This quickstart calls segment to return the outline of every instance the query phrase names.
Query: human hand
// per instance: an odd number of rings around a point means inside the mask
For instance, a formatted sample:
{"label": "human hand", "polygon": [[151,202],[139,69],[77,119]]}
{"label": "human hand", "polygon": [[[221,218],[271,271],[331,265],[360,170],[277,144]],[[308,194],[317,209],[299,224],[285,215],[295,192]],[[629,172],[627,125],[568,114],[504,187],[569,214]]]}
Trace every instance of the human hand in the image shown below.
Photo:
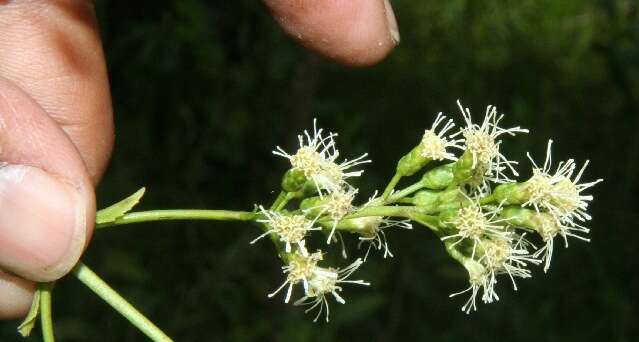
{"label": "human hand", "polygon": [[[12,318],[24,315],[29,308],[36,281],[51,281],[65,275],[77,261],[91,237],[95,215],[94,189],[107,166],[114,139],[111,102],[106,68],[92,2],[83,0],[30,1],[26,0],[0,1],[0,163],[0,269],[7,271],[0,271],[0,318]],[[374,64],[386,56],[399,40],[395,18],[387,0],[264,0],[268,8],[286,32],[308,48],[344,64],[362,66]]]}

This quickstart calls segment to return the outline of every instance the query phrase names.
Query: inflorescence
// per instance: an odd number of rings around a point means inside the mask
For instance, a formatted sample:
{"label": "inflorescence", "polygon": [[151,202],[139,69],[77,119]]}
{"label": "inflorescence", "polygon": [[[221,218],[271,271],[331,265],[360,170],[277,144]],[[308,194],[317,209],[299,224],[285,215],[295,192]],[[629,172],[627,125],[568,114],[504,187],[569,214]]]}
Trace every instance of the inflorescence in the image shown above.
{"label": "inflorescence", "polygon": [[[488,106],[481,124],[473,122],[470,111],[457,101],[465,125],[453,132],[456,123],[439,113],[430,129],[425,130],[419,144],[398,161],[396,173],[380,197],[376,193],[365,203],[358,206],[353,202],[359,191],[352,183],[353,179],[362,175],[361,165],[371,162],[365,154],[351,160],[341,160],[336,144],[337,134],[318,128],[315,120],[312,132],[305,131],[298,136],[299,148],[291,154],[278,146],[273,153],[288,160],[291,166],[282,178],[282,193],[268,210],[259,205],[258,220],[265,231],[251,243],[268,236],[273,241],[284,264],[282,268],[285,280],[269,297],[285,291],[284,302],[289,303],[294,294],[301,291],[294,304],[307,306],[307,312],[316,310],[315,322],[324,314],[329,320],[329,297],[343,304],[342,286],[346,284],[369,285],[366,281],[350,279],[368,257],[371,250],[380,250],[384,258],[392,256],[386,234],[393,227],[413,229],[413,222],[430,229],[440,238],[451,257],[468,271],[469,287],[451,295],[470,294],[461,311],[468,313],[476,309],[478,297],[484,304],[499,301],[496,286],[502,274],[508,277],[513,288],[517,290],[516,278],[531,278],[530,266],[543,264],[544,273],[550,268],[555,237],[560,236],[568,248],[568,237],[589,241],[586,235],[590,230],[583,225],[592,218],[588,213],[588,204],[594,197],[583,193],[602,180],[582,182],[587,160],[579,170],[573,158],[560,162],[553,169],[551,153],[552,139],[548,142],[545,161],[540,167],[528,153],[532,166],[531,178],[517,183],[516,161],[508,159],[501,151],[502,137],[529,132],[521,127],[504,128],[499,125],[503,118],[494,106]],[[366,245],[364,255],[343,268],[325,266],[324,250],[309,247],[310,236],[322,232],[326,246],[341,240],[343,257],[347,257],[342,234],[358,234],[359,246]],[[419,181],[403,189],[394,189],[401,178],[415,175],[422,171]],[[429,171],[424,168],[431,163],[436,163]]]}

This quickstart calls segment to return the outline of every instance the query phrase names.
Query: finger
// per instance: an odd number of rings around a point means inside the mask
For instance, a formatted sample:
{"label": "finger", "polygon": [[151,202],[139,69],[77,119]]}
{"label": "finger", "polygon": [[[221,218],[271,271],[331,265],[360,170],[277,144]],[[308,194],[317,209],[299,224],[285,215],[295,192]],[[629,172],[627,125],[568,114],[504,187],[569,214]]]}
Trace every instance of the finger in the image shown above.
{"label": "finger", "polygon": [[30,307],[35,287],[35,283],[17,277],[0,271],[0,288],[2,292],[0,296],[0,319],[14,319],[25,315]]}
{"label": "finger", "polygon": [[31,96],[65,131],[79,151],[88,169],[94,184],[97,184],[107,165],[113,144],[113,123],[108,78],[92,2],[87,0],[70,0],[38,1],[16,0],[3,4],[0,0],[0,76],[9,79]]}
{"label": "finger", "polygon": [[[41,117],[44,111],[62,128],[78,150],[94,185],[98,183],[107,165],[113,143],[113,122],[107,74],[92,3],[88,0],[17,1],[0,2],[0,75],[10,80],[28,93],[39,106],[34,111]],[[67,143],[61,149],[58,142],[63,139],[58,136],[54,141],[41,142],[41,151],[58,158],[62,154],[75,155],[59,165],[49,165],[50,159],[24,158],[26,164],[32,162],[43,171],[26,169],[23,179],[36,178],[49,186],[46,190],[23,187],[23,191],[31,194],[22,197],[22,202],[12,200],[13,195],[0,196],[13,202],[13,208],[27,207],[24,215],[7,215],[9,209],[0,208],[0,260],[6,260],[7,268],[32,279],[54,279],[64,274],[76,261],[82,250],[81,241],[88,241],[93,227],[93,196],[90,184],[86,183],[87,175],[75,161],[68,173],[60,175],[59,168],[70,159],[80,159]],[[16,277],[4,280],[6,285],[0,286],[0,307],[0,317],[9,317],[11,313],[26,312],[29,306],[22,293],[10,289],[25,288],[22,280]],[[69,220],[67,211],[51,199],[65,197],[63,186],[56,186],[61,179],[68,180],[79,194],[80,199],[72,199],[65,209],[86,206],[88,214],[78,216],[73,225],[61,225]],[[20,166],[6,168],[16,174]],[[2,252],[6,240],[12,244]],[[31,206],[28,202],[29,196],[35,197]],[[41,129],[34,129],[33,134],[37,137]],[[23,217],[29,213],[34,213],[32,219]],[[49,221],[46,225],[40,225],[42,220]],[[45,124],[47,132],[53,129]],[[46,210],[36,211],[39,206]],[[0,160],[4,160],[4,155],[0,154]],[[75,173],[82,174],[77,179]],[[16,190],[22,186],[12,186]]]}
{"label": "finger", "polygon": [[85,166],[79,154],[66,134],[39,105],[24,92],[6,79],[0,78],[0,169],[0,268],[28,279],[39,281],[49,281],[66,274],[77,261],[84,248],[88,232],[94,219],[95,205],[92,185]]}
{"label": "finger", "polygon": [[394,13],[388,0],[264,0],[278,22],[287,33],[306,47],[335,60],[349,65],[362,66],[374,64],[384,58],[400,41],[400,37]]}

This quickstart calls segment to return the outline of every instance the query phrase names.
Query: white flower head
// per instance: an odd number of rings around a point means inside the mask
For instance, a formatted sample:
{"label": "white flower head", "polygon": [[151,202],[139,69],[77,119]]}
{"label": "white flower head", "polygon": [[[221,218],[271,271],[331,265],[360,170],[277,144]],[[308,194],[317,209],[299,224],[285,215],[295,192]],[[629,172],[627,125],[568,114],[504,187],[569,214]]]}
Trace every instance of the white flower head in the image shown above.
{"label": "white flower head", "polygon": [[299,147],[296,153],[292,155],[284,151],[281,147],[277,146],[273,154],[287,158],[290,162],[293,170],[297,170],[303,173],[305,177],[313,181],[317,188],[318,192],[322,197],[322,191],[331,192],[339,190],[348,185],[347,180],[348,178],[361,176],[363,170],[348,171],[359,165],[372,162],[366,158],[369,154],[365,154],[352,160],[345,160],[340,163],[335,162],[339,156],[334,139],[338,134],[329,132],[326,136],[323,136],[323,129],[317,127],[315,119],[314,121],[314,127],[312,136],[306,129],[303,135],[298,135]]}
{"label": "white flower head", "polygon": [[329,306],[327,296],[332,295],[338,303],[344,304],[345,300],[338,293],[342,291],[340,284],[348,283],[362,285],[371,285],[363,280],[348,280],[347,278],[359,268],[363,262],[359,257],[355,262],[342,269],[324,268],[316,266],[313,270],[311,277],[308,280],[308,287],[305,293],[305,296],[296,301],[293,305],[306,305],[310,306],[305,312],[309,312],[315,309],[319,309],[314,321],[315,323],[325,310],[326,321],[329,322]]}
{"label": "white flower head", "polygon": [[502,183],[510,180],[504,173],[505,169],[510,169],[514,176],[519,176],[513,166],[518,162],[509,160],[499,151],[501,140],[496,140],[500,135],[507,134],[513,136],[517,133],[528,133],[528,130],[519,127],[507,128],[498,127],[503,115],[498,115],[497,110],[495,106],[489,105],[486,110],[484,119],[480,125],[472,122],[471,114],[469,109],[463,107],[458,99],[457,103],[463,115],[466,125],[461,131],[450,136],[455,137],[460,134],[464,137],[466,150],[471,153],[473,160],[472,169],[477,168],[491,180],[498,183]]}
{"label": "white flower head", "polygon": [[[520,236],[509,239],[492,239],[482,244],[483,255],[479,260],[485,266],[489,273],[491,283],[497,283],[496,276],[500,274],[507,274],[511,280],[514,290],[518,290],[514,277],[525,278],[530,278],[532,275],[531,271],[527,268],[529,263],[536,265],[541,262],[528,250],[535,247],[529,241],[525,239],[525,234]],[[484,301],[489,303],[499,298],[487,296]]]}
{"label": "white flower head", "polygon": [[325,190],[329,193],[352,187],[347,181],[349,178],[362,176],[361,175],[365,171],[361,170],[350,171],[348,170],[358,165],[369,163],[372,161],[368,159],[364,159],[369,155],[366,153],[352,160],[345,159],[344,161],[338,164],[335,161],[338,155],[337,153],[332,160],[328,160],[323,164],[322,171],[313,178],[318,188],[318,192],[321,196],[321,190]]}
{"label": "white flower head", "polygon": [[454,161],[458,158],[453,154],[447,151],[447,148],[453,147],[463,149],[463,146],[459,145],[459,143],[463,142],[463,139],[453,139],[446,136],[446,133],[456,126],[450,118],[437,134],[437,128],[441,123],[445,121],[446,117],[439,113],[436,118],[431,128],[431,129],[425,131],[421,141],[421,156],[434,160],[443,160],[445,159]]}
{"label": "white flower head", "polygon": [[328,215],[333,222],[333,224],[327,240],[328,244],[332,241],[338,222],[344,218],[348,213],[352,212],[355,208],[352,203],[358,190],[352,188],[347,190],[340,190],[330,193],[326,200],[322,205],[322,213]]}
{"label": "white flower head", "polygon": [[545,209],[557,217],[562,221],[574,223],[574,218],[583,222],[592,218],[587,212],[588,204],[593,198],[593,195],[584,195],[582,192],[603,180],[598,178],[596,181],[579,183],[583,174],[590,161],[586,161],[575,177],[573,175],[576,169],[576,165],[573,158],[559,163],[554,173],[552,173],[552,163],[551,150],[552,140],[549,140],[546,153],[546,158],[542,167],[537,166],[529,153],[528,156],[533,165],[533,175],[526,183],[529,199],[524,205],[529,205],[534,207],[538,213],[541,209]]}
{"label": "white flower head", "polygon": [[334,138],[338,134],[330,132],[325,136],[323,136],[323,129],[317,127],[317,122],[314,118],[313,125],[313,131],[312,136],[306,129],[303,135],[298,135],[299,147],[296,153],[291,155],[284,151],[281,147],[277,146],[273,153],[288,159],[291,163],[293,169],[301,171],[307,178],[311,178],[321,171],[322,165],[325,161],[335,158],[338,153],[335,144]]}
{"label": "white flower head", "polygon": [[310,254],[303,254],[298,251],[289,256],[288,264],[282,267],[283,273],[287,275],[285,282],[277,289],[268,295],[269,299],[275,295],[288,285],[288,289],[285,298],[284,302],[288,304],[292,293],[293,286],[301,282],[303,285],[305,292],[308,292],[309,286],[309,280],[314,274],[317,268],[317,263],[323,259],[323,255],[321,251]]}
{"label": "white flower head", "polygon": [[483,293],[482,297],[486,303],[486,297],[499,299],[494,291],[494,282],[491,281],[490,275],[486,268],[478,261],[471,259],[465,259],[463,263],[464,266],[468,272],[469,276],[469,287],[457,293],[450,294],[449,297],[453,297],[459,295],[470,292],[470,296],[469,298],[462,307],[461,310],[467,314],[477,310],[476,303],[476,299],[480,289],[483,289]]}
{"label": "white flower head", "polygon": [[545,244],[544,246],[535,252],[534,257],[538,259],[541,255],[540,261],[545,261],[544,266],[544,273],[549,269],[552,257],[554,245],[554,239],[558,234],[564,239],[565,247],[568,247],[568,236],[584,241],[588,242],[591,240],[581,235],[582,234],[587,234],[590,230],[572,221],[562,221],[552,214],[542,212],[534,216],[535,225],[535,229],[541,237]]}
{"label": "white flower head", "polygon": [[279,240],[285,244],[285,252],[290,253],[293,245],[297,245],[299,250],[302,254],[306,254],[305,241],[304,239],[309,231],[318,230],[322,229],[319,227],[314,227],[315,220],[310,220],[302,215],[287,215],[274,211],[265,210],[261,205],[259,208],[266,219],[260,219],[256,221],[267,224],[267,231],[251,241],[251,245],[264,237],[271,234],[276,234]]}
{"label": "white flower head", "polygon": [[394,227],[397,227],[409,230],[413,228],[409,220],[395,220],[378,216],[371,216],[352,219],[352,221],[357,225],[362,227],[356,231],[360,234],[359,240],[360,240],[358,247],[361,247],[362,243],[367,243],[368,247],[363,261],[366,261],[371,249],[373,248],[384,251],[383,256],[384,258],[393,257],[393,255],[389,248],[387,238],[384,230]]}
{"label": "white flower head", "polygon": [[458,210],[456,216],[450,221],[444,223],[452,225],[457,229],[457,233],[440,238],[443,241],[450,239],[458,239],[450,246],[452,247],[464,240],[469,240],[473,242],[473,246],[471,258],[475,258],[475,253],[478,245],[482,244],[487,238],[503,239],[510,240],[510,232],[506,231],[503,226],[507,219],[498,218],[498,215],[501,210],[501,205],[493,209],[483,209],[475,199],[469,206],[463,207]]}

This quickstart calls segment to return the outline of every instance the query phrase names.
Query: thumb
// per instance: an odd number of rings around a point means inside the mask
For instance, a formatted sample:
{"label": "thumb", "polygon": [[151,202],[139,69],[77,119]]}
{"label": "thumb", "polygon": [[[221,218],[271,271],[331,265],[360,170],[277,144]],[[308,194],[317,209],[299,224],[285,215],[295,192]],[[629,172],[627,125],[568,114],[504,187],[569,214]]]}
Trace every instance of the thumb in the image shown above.
{"label": "thumb", "polygon": [[34,281],[47,281],[56,279],[67,273],[74,265],[82,253],[93,226],[95,206],[94,192],[88,173],[79,153],[64,132],[39,105],[24,92],[8,80],[0,77],[0,268]]}

